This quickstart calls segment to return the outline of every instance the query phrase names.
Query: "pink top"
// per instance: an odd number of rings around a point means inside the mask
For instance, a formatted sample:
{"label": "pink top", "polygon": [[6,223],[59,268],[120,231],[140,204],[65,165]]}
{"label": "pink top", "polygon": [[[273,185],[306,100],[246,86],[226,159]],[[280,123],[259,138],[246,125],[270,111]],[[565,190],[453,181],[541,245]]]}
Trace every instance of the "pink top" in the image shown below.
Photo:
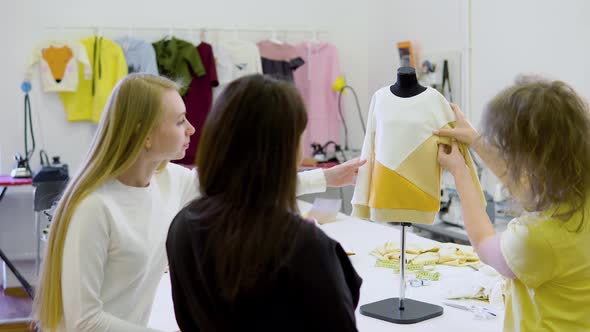
{"label": "pink top", "polygon": [[260,52],[260,56],[272,60],[279,60],[288,61],[299,56],[296,48],[292,45],[286,43],[278,44],[269,40],[264,40],[257,43],[258,48]]}
{"label": "pink top", "polygon": [[308,124],[304,136],[304,147],[306,156],[311,156],[311,143],[317,142],[322,145],[331,140],[341,145],[341,129],[342,123],[338,111],[338,93],[331,89],[337,77],[341,75],[337,50],[335,46],[327,42],[314,43],[310,42],[304,42],[294,46],[298,55],[306,63],[294,71],[294,81],[304,100],[308,113]]}

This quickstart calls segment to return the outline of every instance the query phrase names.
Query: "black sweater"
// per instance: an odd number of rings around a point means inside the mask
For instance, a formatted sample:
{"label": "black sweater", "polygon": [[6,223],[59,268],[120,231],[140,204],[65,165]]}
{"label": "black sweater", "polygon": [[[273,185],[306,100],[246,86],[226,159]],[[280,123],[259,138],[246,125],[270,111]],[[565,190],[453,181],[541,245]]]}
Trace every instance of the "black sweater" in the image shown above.
{"label": "black sweater", "polygon": [[207,257],[201,258],[204,250],[201,239],[206,238],[207,229],[198,225],[204,221],[191,219],[199,211],[189,211],[191,207],[186,207],[176,217],[170,227],[166,244],[169,263],[175,314],[178,325],[183,332],[204,331],[356,331],[355,310],[358,304],[360,287],[362,282],[340,244],[327,236],[321,229],[299,217],[286,222],[301,222],[300,235],[291,243],[290,254],[280,261],[279,266],[271,267],[261,280],[265,280],[232,301],[224,300],[216,286],[214,261]]}

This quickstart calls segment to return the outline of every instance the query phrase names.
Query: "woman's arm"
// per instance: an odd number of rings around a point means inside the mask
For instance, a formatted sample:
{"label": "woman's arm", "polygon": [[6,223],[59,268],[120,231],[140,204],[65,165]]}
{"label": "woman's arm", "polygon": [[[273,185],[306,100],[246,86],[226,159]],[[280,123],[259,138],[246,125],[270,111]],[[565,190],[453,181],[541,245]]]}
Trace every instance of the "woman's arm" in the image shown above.
{"label": "woman's arm", "polygon": [[[308,194],[325,192],[327,187],[342,187],[354,184],[358,168],[365,164],[367,160],[362,160],[356,158],[327,169],[315,169],[298,173],[297,196]],[[183,206],[200,195],[198,188],[198,175],[196,169],[190,171],[184,168],[182,177],[186,179],[180,184],[184,187],[182,193],[183,197],[181,201]]]}
{"label": "woman's arm", "polygon": [[458,147],[457,142],[453,141],[451,147],[443,145],[439,145],[438,159],[439,163],[452,174],[455,180],[455,184],[460,200],[463,212],[464,225],[471,243],[479,256],[485,263],[493,267],[499,272],[509,278],[514,278],[514,275],[508,266],[502,254],[496,234],[495,230],[486,212],[485,207],[479,198],[480,196]]}
{"label": "woman's arm", "polygon": [[[463,212],[464,224],[470,240],[476,250],[485,238],[495,236],[495,231],[487,214],[478,192],[467,167],[455,141],[452,146],[452,150],[449,154],[445,153],[443,144],[439,148],[439,162],[450,171],[455,180],[455,185],[460,199]],[[449,162],[463,163],[461,165],[449,165]],[[451,157],[453,161],[448,161]]]}

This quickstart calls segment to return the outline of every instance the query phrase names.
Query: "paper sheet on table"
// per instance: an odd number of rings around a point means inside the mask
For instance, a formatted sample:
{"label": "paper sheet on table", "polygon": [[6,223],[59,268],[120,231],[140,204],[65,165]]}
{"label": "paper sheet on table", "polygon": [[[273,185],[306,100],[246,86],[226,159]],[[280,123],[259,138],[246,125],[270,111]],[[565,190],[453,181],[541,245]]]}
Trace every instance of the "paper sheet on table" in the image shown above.
{"label": "paper sheet on table", "polygon": [[329,223],[336,220],[337,215],[340,210],[342,204],[342,200],[340,199],[315,198],[313,205],[310,211],[305,215],[309,218],[312,218],[316,220],[321,224]]}
{"label": "paper sheet on table", "polygon": [[500,274],[491,267],[484,264],[478,271],[457,277],[447,278],[440,282],[443,290],[443,296],[448,299],[471,299],[488,300],[490,304],[497,308],[503,307],[506,281]]}

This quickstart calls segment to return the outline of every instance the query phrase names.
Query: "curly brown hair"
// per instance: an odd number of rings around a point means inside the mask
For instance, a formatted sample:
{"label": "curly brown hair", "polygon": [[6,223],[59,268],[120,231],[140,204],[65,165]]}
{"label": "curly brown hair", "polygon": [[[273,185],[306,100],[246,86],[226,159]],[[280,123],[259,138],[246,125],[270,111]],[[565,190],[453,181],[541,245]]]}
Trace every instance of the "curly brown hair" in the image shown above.
{"label": "curly brown hair", "polygon": [[[564,220],[571,218],[573,214],[585,208],[590,182],[590,117],[588,105],[570,86],[561,81],[550,81],[539,77],[521,76],[514,85],[503,90],[490,101],[484,114],[482,139],[498,149],[507,166],[507,179],[516,184],[525,184],[524,190],[528,191],[530,201],[525,203],[537,211],[546,211],[550,208],[557,208],[554,216]],[[577,230],[582,228],[584,217]]]}

